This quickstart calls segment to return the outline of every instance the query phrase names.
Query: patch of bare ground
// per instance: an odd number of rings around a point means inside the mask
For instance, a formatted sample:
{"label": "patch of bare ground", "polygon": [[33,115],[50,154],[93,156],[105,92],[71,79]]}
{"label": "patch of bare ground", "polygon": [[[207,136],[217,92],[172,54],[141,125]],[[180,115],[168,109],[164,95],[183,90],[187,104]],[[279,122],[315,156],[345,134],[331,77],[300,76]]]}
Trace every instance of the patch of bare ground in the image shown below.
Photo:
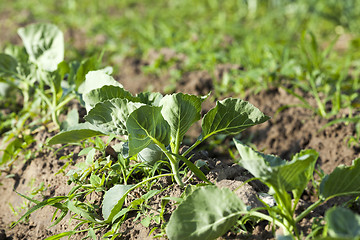
{"label": "patch of bare ground", "polygon": [[[34,199],[41,201],[47,198],[55,196],[63,196],[68,194],[72,186],[67,184],[68,178],[62,174],[56,174],[65,164],[67,160],[60,160],[60,157],[68,154],[72,151],[79,152],[79,146],[77,149],[71,148],[58,152],[58,154],[54,154],[54,150],[48,149],[44,149],[36,154],[34,159],[25,161],[22,156],[10,167],[1,171],[0,182],[0,194],[5,201],[0,206],[0,211],[1,215],[0,222],[0,230],[4,231],[0,238],[1,240],[9,239],[13,240],[22,239],[42,239],[62,232],[71,230],[75,225],[75,220],[69,225],[70,214],[58,225],[51,227],[53,214],[55,212],[55,208],[47,206],[35,212],[27,219],[17,225],[13,228],[10,228],[10,225],[18,220],[32,205],[28,201],[17,194],[16,192],[26,195],[30,195],[33,190],[40,189],[39,193]],[[46,131],[41,131],[35,137],[36,141],[42,142],[50,136]],[[40,188],[43,184],[44,188]]]}
{"label": "patch of bare ground", "polygon": [[[355,145],[350,146],[346,143],[350,136],[355,136],[356,130],[353,124],[338,123],[324,129],[322,128],[330,121],[314,114],[311,110],[300,107],[291,107],[277,113],[277,110],[284,106],[300,104],[299,100],[280,88],[276,88],[260,92],[259,94],[249,96],[245,99],[261,109],[266,114],[273,118],[265,123],[250,129],[245,133],[251,136],[251,142],[260,150],[264,150],[265,153],[278,155],[285,159],[290,159],[292,155],[298,152],[302,149],[314,149],[319,152],[318,166],[327,174],[333,171],[334,168],[341,164],[351,165],[353,160],[360,156],[360,147]],[[310,103],[314,101],[311,96],[303,95]]]}

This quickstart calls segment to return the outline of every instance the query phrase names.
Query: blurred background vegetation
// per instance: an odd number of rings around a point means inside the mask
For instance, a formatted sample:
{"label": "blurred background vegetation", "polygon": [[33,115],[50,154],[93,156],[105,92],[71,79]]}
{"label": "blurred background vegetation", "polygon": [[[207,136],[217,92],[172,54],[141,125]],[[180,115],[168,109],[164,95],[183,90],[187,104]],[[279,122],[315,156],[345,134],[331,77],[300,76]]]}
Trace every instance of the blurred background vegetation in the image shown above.
{"label": "blurred background vegetation", "polygon": [[[286,85],[291,92],[297,87],[311,93],[317,100],[318,108],[313,110],[325,117],[336,113],[342,108],[356,108],[359,86],[360,58],[360,0],[339,1],[335,0],[320,1],[314,0],[228,0],[224,1],[216,0],[170,0],[166,1],[104,0],[100,1],[86,0],[18,0],[0,2],[0,25],[1,29],[0,48],[3,49],[8,43],[21,43],[15,30],[19,27],[36,22],[50,22],[56,24],[65,32],[66,42],[66,59],[79,59],[104,53],[103,63],[114,67],[115,75],[120,72],[122,60],[128,57],[139,59],[146,59],[150,51],[158,51],[163,48],[169,48],[186,57],[179,67],[173,68],[177,61],[173,59],[165,59],[160,57],[150,65],[143,68],[144,73],[159,75],[171,69],[172,81],[178,81],[185,72],[197,70],[207,70],[212,74],[220,63],[234,64],[239,67],[225,74],[222,81],[215,81],[215,95],[236,93],[243,96],[249,89],[256,92],[271,86]],[[330,110],[325,109],[325,105],[330,102],[332,106]]]}

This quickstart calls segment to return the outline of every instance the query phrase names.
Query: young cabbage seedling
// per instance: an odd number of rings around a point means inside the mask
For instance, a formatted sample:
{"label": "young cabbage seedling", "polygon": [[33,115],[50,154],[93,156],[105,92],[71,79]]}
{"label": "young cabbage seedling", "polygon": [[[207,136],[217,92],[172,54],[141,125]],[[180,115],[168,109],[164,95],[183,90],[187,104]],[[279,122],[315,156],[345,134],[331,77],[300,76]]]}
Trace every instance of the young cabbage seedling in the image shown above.
{"label": "young cabbage seedling", "polygon": [[179,171],[179,164],[182,160],[199,178],[209,183],[204,174],[190,161],[189,154],[194,148],[211,136],[218,134],[230,135],[239,133],[247,128],[267,121],[270,118],[248,102],[238,99],[229,98],[217,102],[215,107],[205,114],[202,120],[202,131],[196,142],[185,152],[180,154],[180,147],[185,134],[194,123],[201,119],[201,104],[208,96],[202,97],[181,93],[162,96],[158,93],[143,93],[133,96],[111,77],[102,71],[95,71],[89,73],[86,77],[83,93],[83,98],[89,114],[85,117],[87,123],[78,125],[60,133],[49,141],[50,144],[76,142],[85,138],[100,135],[107,135],[112,134],[128,136],[128,140],[124,147],[124,153],[129,156],[140,154],[139,158],[143,159],[145,155],[148,162],[152,162],[165,159],[169,161],[175,180],[180,186],[184,186]]}

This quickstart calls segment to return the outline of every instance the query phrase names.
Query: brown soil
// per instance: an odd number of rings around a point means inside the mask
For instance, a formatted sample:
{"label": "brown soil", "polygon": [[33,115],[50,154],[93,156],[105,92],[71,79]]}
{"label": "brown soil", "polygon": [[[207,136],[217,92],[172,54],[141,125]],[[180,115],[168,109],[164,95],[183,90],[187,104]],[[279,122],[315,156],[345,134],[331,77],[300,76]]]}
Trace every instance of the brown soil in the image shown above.
{"label": "brown soil", "polygon": [[[259,108],[266,114],[273,117],[270,121],[250,129],[247,133],[251,134],[252,138],[251,142],[258,148],[268,154],[275,154],[280,156],[285,159],[290,159],[292,155],[303,149],[315,149],[319,154],[318,164],[325,173],[331,173],[336,166],[342,164],[347,165],[351,165],[353,160],[359,157],[360,150],[359,145],[355,146],[348,146],[348,141],[350,137],[356,135],[355,125],[342,123],[332,125],[324,129],[322,128],[330,121],[313,114],[311,110],[300,107],[291,107],[277,113],[278,109],[283,106],[300,104],[299,100],[291,95],[287,94],[283,89],[276,88],[261,92],[256,95],[248,96],[246,99]],[[305,96],[310,103],[315,101],[309,96]]]}
{"label": "brown soil", "polygon": [[[297,99],[280,88],[273,88],[254,95],[249,95],[245,98],[268,115],[273,117],[270,121],[247,131],[242,134],[242,139],[251,141],[259,150],[278,155],[286,159],[290,159],[292,155],[303,149],[312,148],[318,151],[320,155],[318,163],[325,173],[329,173],[340,164],[350,165],[353,159],[359,157],[360,150],[358,146],[347,147],[346,140],[355,133],[354,125],[337,124],[320,131],[320,130],[328,121],[314,114],[309,110],[299,107],[292,107],[276,113],[281,106],[299,104]],[[72,152],[78,153],[80,148],[68,147],[62,152],[55,155],[53,149],[45,149],[36,154],[35,158],[30,161],[24,162],[21,157],[8,171],[3,171],[0,177],[0,193],[3,200],[0,206],[0,240],[11,239],[41,239],[73,228],[74,222],[68,225],[69,216],[56,226],[49,228],[54,209],[49,207],[34,212],[28,220],[11,229],[9,227],[12,222],[17,220],[24,211],[19,210],[19,215],[14,215],[10,208],[10,203],[16,210],[26,202],[13,190],[26,195],[43,181],[48,188],[42,192],[43,196],[37,195],[38,199],[54,196],[66,195],[71,187],[67,183],[67,178],[61,174],[55,175],[68,160],[59,160],[60,157]],[[164,87],[167,83],[166,75],[162,77],[144,75],[141,67],[149,63],[143,60],[125,59],[122,63],[121,73],[117,78],[125,87],[134,93],[139,92],[150,86],[153,91],[164,92]],[[251,176],[244,169],[232,163],[229,157],[222,160],[206,157],[211,169],[207,176],[220,187],[227,187],[234,189]],[[219,66],[213,75],[203,71],[185,73],[177,86],[177,91],[204,95],[213,90],[213,82],[221,78],[222,74],[232,68],[240,69],[240,66],[226,65]],[[122,227],[123,234],[122,239],[151,239],[149,232],[152,227],[160,227],[153,221],[149,228],[145,228],[139,223],[141,218],[134,222],[135,216],[130,216]],[[261,222],[256,227],[252,235],[228,233],[222,239],[273,239],[272,233],[265,222]],[[256,182],[244,185],[241,190],[236,192],[248,205],[257,206],[259,203],[255,196],[256,192],[266,191],[266,187]],[[151,202],[152,209],[159,209],[162,195],[179,197],[182,190],[175,186],[155,197]],[[310,219],[305,219],[301,224],[305,233],[311,224]],[[167,207],[167,219],[175,206],[173,200]],[[48,132],[43,132],[36,137],[42,141],[49,136]],[[177,53],[164,51],[165,58]],[[159,184],[169,184],[168,180],[164,179]],[[310,96],[304,96],[308,101],[313,102]],[[302,205],[309,204],[311,200],[307,199]],[[72,239],[80,239],[85,236],[79,236]],[[207,109],[214,104],[208,103]],[[83,160],[78,157],[74,162]],[[158,234],[158,229],[151,235]],[[183,56],[177,57],[181,60]],[[216,155],[209,153],[210,156]]]}

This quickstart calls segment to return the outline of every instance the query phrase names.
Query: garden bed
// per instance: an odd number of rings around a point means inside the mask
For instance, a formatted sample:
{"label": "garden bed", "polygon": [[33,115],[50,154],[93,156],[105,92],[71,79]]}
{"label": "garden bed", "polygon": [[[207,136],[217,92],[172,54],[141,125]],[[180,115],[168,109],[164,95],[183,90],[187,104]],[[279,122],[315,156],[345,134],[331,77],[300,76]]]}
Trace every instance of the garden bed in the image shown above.
{"label": "garden bed", "polygon": [[[316,166],[326,173],[331,173],[339,164],[351,165],[353,159],[359,157],[360,150],[358,146],[348,145],[348,137],[356,135],[354,126],[350,124],[338,123],[322,129],[328,121],[316,115],[310,110],[300,107],[291,107],[278,111],[281,107],[294,105],[302,103],[298,99],[281,88],[274,88],[254,94],[249,94],[245,99],[251,102],[272,119],[265,123],[247,130],[237,137],[244,141],[249,141],[258,149],[268,154],[275,154],[285,159],[289,159],[302,149],[313,149],[319,152],[319,158]],[[75,219],[68,225],[69,216],[55,226],[50,228],[52,215],[55,209],[48,206],[35,212],[25,221],[10,229],[9,225],[20,217],[30,205],[25,199],[20,197],[16,192],[28,195],[38,189],[37,199],[66,195],[71,188],[67,183],[67,177],[59,171],[69,160],[60,158],[74,152],[71,165],[66,170],[72,169],[75,163],[84,161],[84,157],[77,156],[81,149],[77,146],[69,146],[55,153],[56,148],[52,149],[44,148],[36,153],[34,158],[26,161],[21,157],[5,172],[0,176],[2,198],[6,200],[0,207],[1,216],[0,225],[1,232],[0,239],[43,239],[52,235],[71,230],[75,225]],[[251,177],[248,172],[233,162],[221,146],[212,146],[197,157],[208,162],[209,168],[208,178],[219,186],[228,188],[232,190]],[[156,81],[164,81],[153,76],[147,76],[138,71],[139,66],[132,64],[127,64],[130,60],[126,60],[119,79],[126,89],[130,89],[135,93],[143,90],[143,86],[152,86],[156,90],[162,91],[161,87],[163,83],[157,85]],[[120,239],[148,239],[161,232],[157,229],[149,235],[151,229],[161,226],[152,219],[146,228],[141,221],[144,216],[134,221],[136,215],[130,215],[121,227],[122,235]],[[205,73],[190,73],[185,75],[179,89],[183,92],[202,94],[212,90],[209,86]],[[256,225],[252,234],[230,232],[222,238],[229,239],[272,239],[273,235],[269,226],[265,222],[261,222]],[[266,191],[266,187],[259,183],[249,182],[237,191],[246,204],[259,204],[255,194]],[[182,189],[173,184],[170,188],[150,199],[148,203],[151,209],[157,210],[161,207],[161,196],[181,197]],[[313,217],[323,216],[325,211],[334,205],[339,204],[336,199],[317,209],[300,223],[300,229],[304,230],[305,234],[310,232]],[[300,207],[309,205],[316,200],[313,196],[310,185],[302,197]],[[176,207],[175,201],[170,201],[166,206],[164,218],[168,220],[171,213]],[[35,139],[41,142],[53,134],[46,131],[42,131],[36,134]],[[160,185],[165,189],[172,181],[162,177],[154,186]],[[103,195],[92,194],[89,201],[101,203]],[[79,234],[71,239],[80,239],[85,235]],[[312,98],[303,94],[309,102],[314,102]],[[231,139],[225,139],[227,146]],[[192,183],[198,183],[195,177]],[[188,87],[181,90],[181,85]],[[360,213],[360,208],[354,210]],[[193,128],[194,133],[199,130]],[[203,147],[207,149],[206,142]],[[43,188],[39,187],[43,182]]]}

